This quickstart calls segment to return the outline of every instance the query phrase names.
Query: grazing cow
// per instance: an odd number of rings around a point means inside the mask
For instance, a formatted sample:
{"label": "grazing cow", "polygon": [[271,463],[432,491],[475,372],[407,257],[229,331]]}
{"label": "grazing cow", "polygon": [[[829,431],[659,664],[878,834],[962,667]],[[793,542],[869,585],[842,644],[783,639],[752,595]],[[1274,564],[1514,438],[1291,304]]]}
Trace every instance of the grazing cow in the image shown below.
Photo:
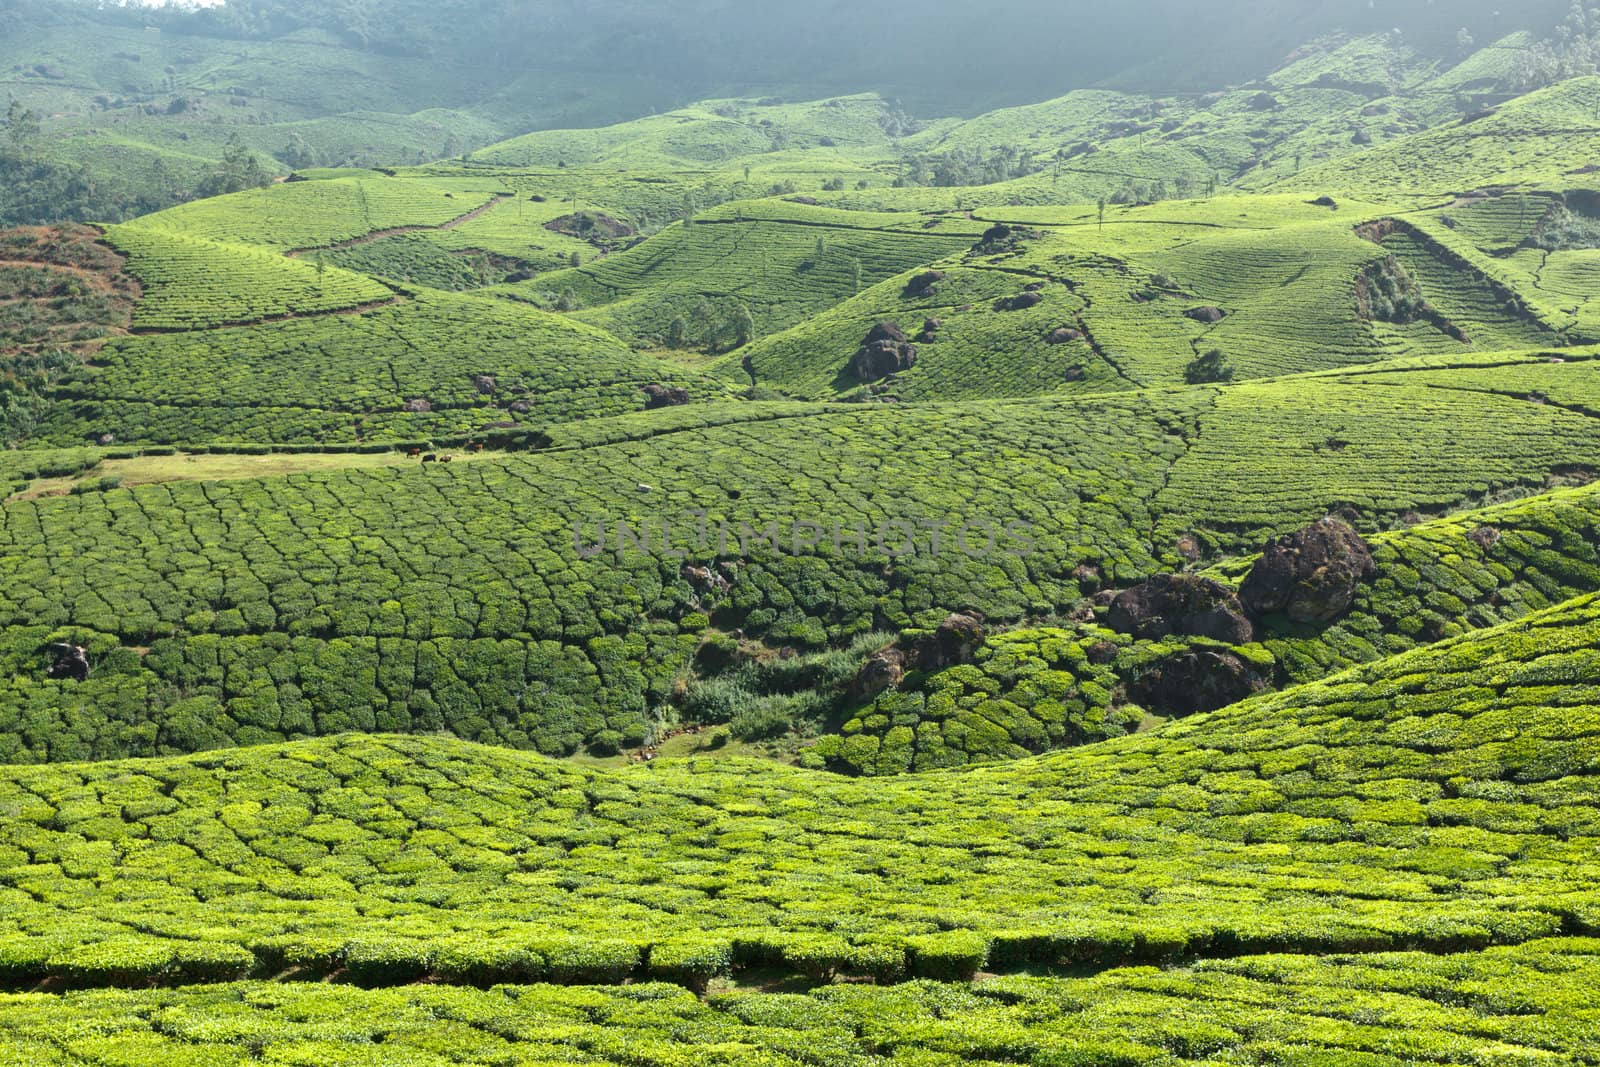
{"label": "grazing cow", "polygon": [[445,455],[439,458],[439,462],[444,463],[451,463],[454,457],[451,455]]}
{"label": "grazing cow", "polygon": [[421,449],[417,448],[413,448],[409,450],[408,455],[411,458],[419,458],[422,454]]}
{"label": "grazing cow", "polygon": [[425,464],[429,463],[438,462],[438,457],[434,454],[430,453],[423,456],[421,462]]}

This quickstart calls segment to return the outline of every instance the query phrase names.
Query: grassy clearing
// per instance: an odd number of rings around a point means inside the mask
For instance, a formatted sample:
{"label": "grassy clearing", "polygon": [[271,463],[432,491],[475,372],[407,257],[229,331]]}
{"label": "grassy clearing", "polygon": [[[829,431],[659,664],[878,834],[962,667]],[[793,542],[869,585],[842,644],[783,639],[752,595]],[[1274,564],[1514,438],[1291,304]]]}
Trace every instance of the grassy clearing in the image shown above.
{"label": "grassy clearing", "polygon": [[[217,482],[315,472],[418,464],[418,460],[402,452],[380,453],[279,453],[264,455],[244,455],[220,453],[198,454],[179,453],[168,456],[146,456],[103,460],[79,475],[37,479],[26,489],[12,495],[5,504],[65,495],[104,483],[122,488],[181,481]],[[451,455],[453,462],[470,462],[504,458],[503,453],[469,451]]]}

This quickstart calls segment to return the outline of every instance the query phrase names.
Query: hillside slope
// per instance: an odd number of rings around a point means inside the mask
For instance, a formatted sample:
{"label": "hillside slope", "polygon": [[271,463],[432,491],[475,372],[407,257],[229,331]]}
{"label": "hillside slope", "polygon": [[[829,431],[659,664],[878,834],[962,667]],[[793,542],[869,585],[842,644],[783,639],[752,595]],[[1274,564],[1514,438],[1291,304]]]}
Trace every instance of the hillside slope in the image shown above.
{"label": "hillside slope", "polygon": [[[1429,381],[1424,369],[1416,383],[1312,378],[1089,398],[927,407],[796,408],[707,426],[692,407],[648,414],[616,441],[459,465],[386,466],[209,485],[179,482],[10,503],[0,513],[1,610],[16,677],[5,693],[5,743],[11,759],[105,758],[336,733],[346,729],[437,730],[554,753],[636,746],[664,731],[692,656],[734,629],[770,648],[830,649],[876,630],[934,626],[952,610],[980,610],[997,626],[1079,609],[1086,594],[1180,565],[1186,538],[1219,555],[1257,551],[1264,541],[1345,505],[1380,527],[1414,511],[1456,509],[1495,492],[1542,487],[1575,468],[1600,469],[1592,414]],[[70,635],[93,646],[105,667],[86,682],[47,679],[44,645]],[[1600,361],[1564,363],[1562,375],[1587,383]],[[1216,493],[1225,478],[1251,492]]]}
{"label": "hillside slope", "polygon": [[0,777],[3,960],[12,984],[55,975],[92,985],[148,978],[348,969],[356,981],[390,985],[429,974],[615,981],[635,973],[673,975],[674,958],[706,975],[746,966],[947,978],[997,968],[1297,952],[1450,951],[1589,932],[1600,923],[1596,876],[1597,601],[1591,597],[1497,628],[1139,736],[985,771],[868,783],[764,764],[703,760],[603,772],[448,740],[349,737],[174,760],[6,769]]}

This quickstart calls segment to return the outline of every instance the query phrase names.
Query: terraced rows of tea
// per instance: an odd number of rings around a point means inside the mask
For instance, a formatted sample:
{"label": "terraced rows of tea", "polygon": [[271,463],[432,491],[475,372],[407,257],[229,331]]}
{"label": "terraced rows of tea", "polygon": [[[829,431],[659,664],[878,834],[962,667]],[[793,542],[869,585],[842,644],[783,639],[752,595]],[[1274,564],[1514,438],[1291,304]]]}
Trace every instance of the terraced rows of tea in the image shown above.
{"label": "terraced rows of tea", "polygon": [[597,130],[544,130],[422,166],[321,169],[113,225],[32,228],[0,238],[0,1064],[766,1064],[1592,1064],[1600,906],[1600,192],[1590,164],[1599,81],[1581,76],[1513,95],[1538,50],[1524,34],[1445,60],[1389,35],[1318,40],[1245,87],[1167,97],[1098,89],[979,116],[919,122],[881,97],[715,99]]}

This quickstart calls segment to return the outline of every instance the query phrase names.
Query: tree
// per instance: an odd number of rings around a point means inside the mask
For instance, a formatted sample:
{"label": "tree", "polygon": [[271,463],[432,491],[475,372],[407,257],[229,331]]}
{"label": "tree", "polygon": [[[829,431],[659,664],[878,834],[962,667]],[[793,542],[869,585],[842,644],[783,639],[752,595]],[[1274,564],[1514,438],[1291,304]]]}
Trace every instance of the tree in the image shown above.
{"label": "tree", "polygon": [[754,339],[755,325],[752,314],[747,306],[741,303],[735,309],[728,323],[728,332],[732,341],[732,347],[737,348],[747,345]]}
{"label": "tree", "polygon": [[1221,349],[1212,349],[1194,359],[1185,369],[1185,378],[1189,384],[1227,383],[1233,380],[1234,370]]}
{"label": "tree", "polygon": [[1097,205],[1097,209],[1099,228],[1103,230],[1107,205],[1107,199],[1103,196],[1098,199]]}
{"label": "tree", "polygon": [[323,252],[319,250],[315,255],[314,264],[317,280],[317,289],[320,294],[323,290],[323,282],[326,270],[326,264]]}
{"label": "tree", "polygon": [[569,257],[569,265],[573,268],[579,268],[582,264],[582,257],[581,252],[574,250]]}
{"label": "tree", "polygon": [[1464,59],[1471,55],[1475,44],[1473,36],[1466,27],[1461,27],[1458,32],[1456,38],[1457,51],[1460,58]]}
{"label": "tree", "polygon": [[668,347],[678,351],[687,346],[688,328],[686,321],[682,316],[676,316],[671,321],[668,327],[667,338]]}
{"label": "tree", "polygon": [[296,170],[316,166],[318,162],[317,154],[307,141],[297,132],[293,132],[284,148],[280,151],[280,160],[290,168]]}
{"label": "tree", "polygon": [[690,317],[696,340],[709,347],[714,344],[717,327],[715,308],[705,299],[698,301]]}
{"label": "tree", "polygon": [[6,126],[8,138],[18,155],[26,155],[41,131],[40,117],[36,112],[23,106],[16,98],[11,97],[6,116]]}

